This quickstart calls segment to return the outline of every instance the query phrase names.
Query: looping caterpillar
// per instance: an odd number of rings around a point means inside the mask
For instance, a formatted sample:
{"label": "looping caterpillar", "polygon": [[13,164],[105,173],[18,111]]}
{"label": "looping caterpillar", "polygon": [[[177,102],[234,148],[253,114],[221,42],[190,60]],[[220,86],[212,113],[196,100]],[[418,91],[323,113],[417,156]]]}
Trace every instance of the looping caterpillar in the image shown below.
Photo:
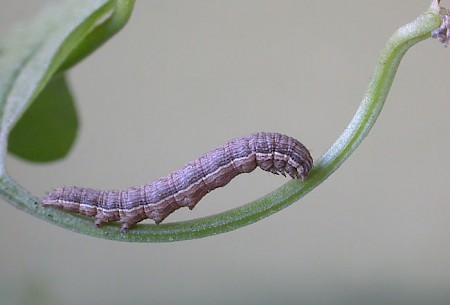
{"label": "looping caterpillar", "polygon": [[232,140],[225,144],[188,163],[178,170],[164,177],[144,185],[121,190],[111,190],[105,191],[79,187],[65,187],[59,188],[47,194],[42,201],[43,206],[56,206],[68,211],[75,212],[85,215],[95,217],[95,225],[99,226],[107,222],[118,221],[121,225],[122,232],[126,232],[130,227],[147,218],[153,219],[157,224],[164,220],[169,214],[182,207],[193,209],[200,199],[212,190],[226,185],[238,174],[251,172],[257,167],[274,174],[288,175],[295,179],[304,179],[313,166],[313,159],[305,146],[295,139],[278,133],[259,132],[245,137]]}

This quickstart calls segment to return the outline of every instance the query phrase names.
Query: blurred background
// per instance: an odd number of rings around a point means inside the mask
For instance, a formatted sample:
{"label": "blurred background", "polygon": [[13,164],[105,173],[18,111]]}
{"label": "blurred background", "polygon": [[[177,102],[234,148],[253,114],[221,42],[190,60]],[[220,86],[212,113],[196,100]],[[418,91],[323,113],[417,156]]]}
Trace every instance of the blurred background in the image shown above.
{"label": "blurred background", "polygon": [[[450,52],[431,38],[410,50],[403,61],[383,112],[366,140],[338,171],[311,193],[288,208],[255,224],[233,232],[198,240],[164,244],[132,244],[97,239],[68,231],[23,213],[5,202],[0,203],[0,304],[280,304],[450,304],[450,167],[449,150],[450,105],[448,96]],[[81,127],[74,149],[65,160],[46,164],[32,164],[13,157],[8,158],[8,169],[16,180],[39,197],[57,185],[78,185],[105,189],[122,188],[145,183],[165,175],[230,139],[258,131],[277,131],[296,137],[308,147],[316,160],[333,143],[353,116],[367,85],[381,49],[392,32],[427,9],[429,1],[314,1],[218,0],[168,1],[137,1],[130,23],[107,44],[70,71],[69,78],[80,115]],[[240,175],[227,186],[206,196],[193,211],[180,209],[165,221],[176,221],[209,215],[242,205],[275,189],[288,180],[258,170],[250,175]],[[0,32],[35,15],[46,1],[6,0],[0,10]]]}

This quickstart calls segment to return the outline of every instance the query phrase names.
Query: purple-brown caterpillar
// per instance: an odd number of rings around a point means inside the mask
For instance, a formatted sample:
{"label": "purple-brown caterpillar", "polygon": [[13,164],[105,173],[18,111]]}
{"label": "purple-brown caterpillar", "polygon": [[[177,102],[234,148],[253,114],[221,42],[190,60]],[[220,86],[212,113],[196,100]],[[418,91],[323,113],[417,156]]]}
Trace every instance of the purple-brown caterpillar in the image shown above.
{"label": "purple-brown caterpillar", "polygon": [[152,219],[158,224],[174,211],[182,207],[187,207],[191,209],[209,192],[219,187],[225,186],[237,175],[253,171],[257,166],[266,171],[276,174],[288,175],[295,179],[304,179],[312,168],[313,162],[311,155],[305,146],[295,139],[278,133],[259,132],[242,138],[235,139],[207,153],[196,160],[188,163],[183,167],[167,176],[144,185],[121,190],[113,190],[105,191],[79,187],[67,187],[59,188],[47,194],[42,201],[42,205],[60,207],[68,211],[77,212],[84,215],[95,217],[95,225],[99,226],[107,222],[116,221],[120,222],[122,232],[126,232],[130,227],[147,218]]}

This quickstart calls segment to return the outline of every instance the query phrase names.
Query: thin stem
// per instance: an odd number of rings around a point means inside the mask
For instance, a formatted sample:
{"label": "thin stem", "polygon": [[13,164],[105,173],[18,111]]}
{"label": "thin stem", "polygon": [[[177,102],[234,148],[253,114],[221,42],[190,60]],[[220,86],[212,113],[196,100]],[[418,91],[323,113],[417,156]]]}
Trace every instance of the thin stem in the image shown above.
{"label": "thin stem", "polygon": [[71,230],[93,236],[114,240],[134,242],[165,242],[192,239],[213,235],[233,230],[255,222],[272,214],[290,205],[315,188],[336,170],[344,162],[363,140],[374,124],[384,104],[402,57],[409,48],[420,41],[430,37],[432,31],[440,26],[440,20],[438,0],[434,0],[428,11],[421,15],[414,21],[402,27],[390,38],[381,54],[373,76],[366,93],[355,115],[343,133],[315,164],[307,179],[303,181],[292,180],[266,196],[238,208],[207,217],[181,222],[156,225],[140,224],[125,234],[121,234],[119,224],[112,224],[99,228],[93,228],[91,219],[77,215],[73,215],[51,208],[43,209],[27,192],[8,177],[3,179],[5,188],[0,194],[7,197],[18,207],[41,218]]}

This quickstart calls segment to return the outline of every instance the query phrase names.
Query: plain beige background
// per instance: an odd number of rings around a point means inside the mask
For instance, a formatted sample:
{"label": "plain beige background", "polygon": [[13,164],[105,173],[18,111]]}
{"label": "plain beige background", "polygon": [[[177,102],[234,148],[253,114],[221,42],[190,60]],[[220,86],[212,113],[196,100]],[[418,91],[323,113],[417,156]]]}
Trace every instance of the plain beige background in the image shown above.
{"label": "plain beige background", "polygon": [[[449,117],[450,51],[430,39],[413,48],[404,59],[383,112],[367,139],[342,167],[324,183],[300,201],[267,219],[234,232],[204,239],[167,244],[129,244],[97,239],[67,231],[26,214],[1,201],[0,208],[0,304],[331,304],[450,304],[450,170]],[[369,80],[379,52],[393,31],[414,18],[428,7],[428,1],[361,1],[171,0],[159,1],[137,1],[133,16],[126,28],[94,54],[70,71],[71,86],[76,97],[82,125],[74,148],[66,159],[49,164],[31,164],[9,156],[8,168],[14,177],[37,196],[59,185],[81,185],[99,188],[121,188],[144,183],[164,175],[231,138],[261,130],[282,132],[296,137],[309,147],[316,160],[328,148],[353,116]],[[284,178],[256,171],[250,175],[240,176],[229,185],[208,195],[193,211],[178,211],[166,220],[172,221],[208,215],[240,205],[265,194],[285,182]],[[45,1],[6,0],[0,6],[0,31],[34,15]]]}

